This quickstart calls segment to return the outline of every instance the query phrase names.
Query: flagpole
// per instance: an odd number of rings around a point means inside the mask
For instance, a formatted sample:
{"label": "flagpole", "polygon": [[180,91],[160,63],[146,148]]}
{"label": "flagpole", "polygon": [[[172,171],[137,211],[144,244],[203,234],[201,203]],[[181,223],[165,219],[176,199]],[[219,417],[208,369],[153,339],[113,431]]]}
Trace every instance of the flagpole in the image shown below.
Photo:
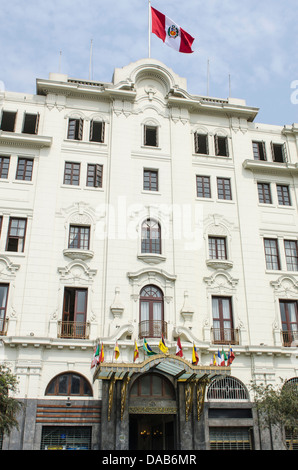
{"label": "flagpole", "polygon": [[151,58],[151,0],[148,0],[148,58]]}

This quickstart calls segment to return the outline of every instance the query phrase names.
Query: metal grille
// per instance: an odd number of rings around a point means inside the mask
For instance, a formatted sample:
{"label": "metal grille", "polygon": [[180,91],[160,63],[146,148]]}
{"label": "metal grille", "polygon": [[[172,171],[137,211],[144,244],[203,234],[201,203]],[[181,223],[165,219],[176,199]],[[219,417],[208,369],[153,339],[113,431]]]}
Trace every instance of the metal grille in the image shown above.
{"label": "metal grille", "polygon": [[210,428],[209,432],[210,444],[210,450],[253,450],[250,428]]}
{"label": "metal grille", "polygon": [[76,427],[54,426],[44,426],[42,429],[41,450],[91,450],[91,427]]}
{"label": "metal grille", "polygon": [[249,400],[248,392],[242,383],[238,380],[233,377],[225,377],[213,380],[208,388],[207,397],[210,400]]}

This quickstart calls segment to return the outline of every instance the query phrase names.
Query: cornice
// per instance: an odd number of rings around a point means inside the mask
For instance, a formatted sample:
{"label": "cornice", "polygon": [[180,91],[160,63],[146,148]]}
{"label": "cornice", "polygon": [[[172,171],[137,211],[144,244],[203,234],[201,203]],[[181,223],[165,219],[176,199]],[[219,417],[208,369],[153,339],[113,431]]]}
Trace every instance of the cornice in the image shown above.
{"label": "cornice", "polygon": [[0,130],[0,144],[5,145],[10,145],[16,146],[36,148],[40,149],[46,147],[50,147],[52,144],[52,137],[19,133],[9,132]]}
{"label": "cornice", "polygon": [[291,173],[298,174],[298,164],[284,163],[265,161],[248,159],[243,162],[243,168],[246,169],[257,172],[259,171],[261,172],[287,173]]}

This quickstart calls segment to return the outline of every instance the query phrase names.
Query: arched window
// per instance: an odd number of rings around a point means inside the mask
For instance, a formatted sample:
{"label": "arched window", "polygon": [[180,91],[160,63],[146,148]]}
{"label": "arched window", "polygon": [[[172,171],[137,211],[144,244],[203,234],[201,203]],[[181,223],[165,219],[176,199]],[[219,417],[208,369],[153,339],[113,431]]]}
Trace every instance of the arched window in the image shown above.
{"label": "arched window", "polygon": [[140,323],[139,336],[140,338],[149,337],[153,338],[157,337],[160,338],[162,334],[166,337],[166,324],[164,321],[164,306],[163,293],[157,286],[149,285],[144,287],[141,291],[140,296]]}
{"label": "arched window", "polygon": [[148,397],[160,398],[175,399],[175,393],[172,384],[165,378],[157,374],[145,374],[138,378],[134,383],[131,389],[130,395],[133,397]]}
{"label": "arched window", "polygon": [[249,400],[249,396],[246,387],[237,379],[233,377],[222,377],[213,380],[208,388],[207,397],[210,400]]}
{"label": "arched window", "polygon": [[92,389],[88,381],[84,377],[79,374],[73,373],[63,373],[53,378],[47,387],[45,395],[64,396],[93,396]]}
{"label": "arched window", "polygon": [[142,225],[141,238],[141,252],[146,253],[161,254],[161,231],[160,224],[154,220],[150,219],[145,220]]}

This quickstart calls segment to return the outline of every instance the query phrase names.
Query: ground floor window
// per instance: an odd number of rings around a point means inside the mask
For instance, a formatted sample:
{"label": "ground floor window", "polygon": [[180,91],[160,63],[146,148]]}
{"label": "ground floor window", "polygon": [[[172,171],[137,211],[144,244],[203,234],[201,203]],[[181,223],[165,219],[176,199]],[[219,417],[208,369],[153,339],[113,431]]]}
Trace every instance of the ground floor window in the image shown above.
{"label": "ground floor window", "polygon": [[251,432],[250,428],[237,428],[213,427],[209,429],[210,446],[210,450],[253,450]]}
{"label": "ground floor window", "polygon": [[42,431],[41,450],[91,450],[91,434],[92,428],[86,426],[82,427],[78,426],[43,426]]}

